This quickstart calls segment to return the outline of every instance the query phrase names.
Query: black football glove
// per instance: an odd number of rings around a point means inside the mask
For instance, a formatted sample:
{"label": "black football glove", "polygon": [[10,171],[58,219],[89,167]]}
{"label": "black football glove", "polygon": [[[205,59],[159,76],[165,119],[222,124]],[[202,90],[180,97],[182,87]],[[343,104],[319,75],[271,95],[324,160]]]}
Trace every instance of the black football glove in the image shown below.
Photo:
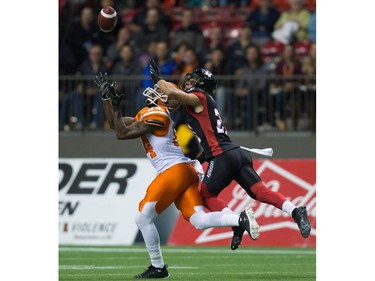
{"label": "black football glove", "polygon": [[107,100],[111,98],[109,97],[116,95],[114,87],[116,81],[113,81],[111,84],[107,79],[107,73],[106,73],[103,75],[100,71],[99,75],[100,76],[96,75],[96,80],[95,78],[94,82],[97,86],[99,88],[99,92],[101,96],[102,100]]}
{"label": "black football glove", "polygon": [[158,67],[154,59],[152,58],[150,58],[149,61],[150,71],[151,77],[153,81],[155,84],[162,79],[160,76],[159,72]]}

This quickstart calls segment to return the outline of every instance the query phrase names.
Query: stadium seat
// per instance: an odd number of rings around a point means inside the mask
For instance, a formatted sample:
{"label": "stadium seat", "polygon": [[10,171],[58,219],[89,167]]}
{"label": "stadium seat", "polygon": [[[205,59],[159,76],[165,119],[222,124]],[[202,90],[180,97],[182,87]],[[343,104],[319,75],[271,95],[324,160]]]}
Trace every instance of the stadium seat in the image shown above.
{"label": "stadium seat", "polygon": [[276,65],[280,60],[280,56],[284,48],[284,44],[283,43],[271,40],[263,45],[261,49],[261,55],[263,60],[266,64],[268,69],[273,70],[276,66]]}
{"label": "stadium seat", "polygon": [[281,12],[285,10],[288,10],[290,7],[289,1],[291,0],[274,0],[272,1],[273,3],[275,8],[276,8]]}
{"label": "stadium seat", "polygon": [[312,44],[310,41],[306,41],[304,42],[296,42],[294,45],[294,49],[296,54],[300,59],[308,55]]}
{"label": "stadium seat", "polygon": [[134,9],[136,8],[132,9],[126,11],[122,13],[122,19],[124,24],[128,24],[131,23],[134,17],[138,11],[138,9]]}
{"label": "stadium seat", "polygon": [[199,25],[199,26],[202,31],[203,35],[207,40],[210,36],[210,33],[213,28],[217,28],[218,27],[222,29],[224,28],[224,24],[222,22],[218,22],[212,21],[210,22],[201,22]]}
{"label": "stadium seat", "polygon": [[228,40],[238,37],[239,33],[240,30],[244,23],[242,22],[244,21],[236,21],[238,22],[234,22],[228,23],[226,29],[225,34],[225,38],[230,39]]}

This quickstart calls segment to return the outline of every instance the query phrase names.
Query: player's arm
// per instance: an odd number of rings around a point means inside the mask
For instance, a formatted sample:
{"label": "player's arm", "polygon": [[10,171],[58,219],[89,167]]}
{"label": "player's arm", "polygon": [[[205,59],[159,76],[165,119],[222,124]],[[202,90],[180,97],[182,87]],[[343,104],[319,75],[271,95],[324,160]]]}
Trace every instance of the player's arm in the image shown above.
{"label": "player's arm", "polygon": [[116,133],[116,137],[119,139],[132,139],[140,137],[147,134],[148,133],[153,132],[159,129],[160,127],[148,124],[144,122],[140,121],[135,121],[135,120],[129,125],[128,126],[124,120],[126,120],[126,117],[122,117],[120,111],[114,111],[113,114],[115,131]]}
{"label": "player's arm", "polygon": [[[99,94],[100,94],[105,115],[111,129],[115,129],[113,115],[113,110],[111,101],[110,96],[112,96],[116,95],[114,88],[114,86],[116,82],[115,81],[111,83],[107,80],[107,73],[103,76],[101,72],[100,74],[96,76],[95,83],[99,89]],[[135,121],[133,117],[122,117],[123,122],[127,125],[131,124]]]}
{"label": "player's arm", "polygon": [[193,94],[189,94],[175,87],[175,85],[162,79],[163,80],[159,80],[157,84],[161,91],[167,95],[169,96],[167,97],[173,98],[180,102],[181,104],[190,106],[194,108],[196,112],[199,111],[199,112],[203,110],[203,106],[202,106],[201,102],[197,96]]}
{"label": "player's arm", "polygon": [[189,94],[175,87],[175,85],[161,78],[159,73],[158,68],[154,60],[150,58],[150,73],[153,80],[159,87],[161,91],[169,97],[173,98],[180,102],[181,104],[186,105],[193,107],[194,111],[197,113],[203,111],[203,106],[201,102],[197,96],[193,94]]}
{"label": "player's arm", "polygon": [[[113,117],[113,113],[112,104],[110,100],[102,100],[102,102],[106,118],[108,122],[111,129],[115,130],[114,120]],[[127,116],[126,117],[122,117],[122,121],[128,126],[135,122],[135,118]]]}
{"label": "player's arm", "polygon": [[122,96],[114,95],[116,96],[111,96],[111,103],[112,103],[114,127],[116,134],[117,139],[134,139],[155,131],[159,129],[164,126],[164,124],[160,124],[156,122],[155,123],[151,122],[135,121],[135,119],[130,117],[122,117],[120,110],[120,103]]}

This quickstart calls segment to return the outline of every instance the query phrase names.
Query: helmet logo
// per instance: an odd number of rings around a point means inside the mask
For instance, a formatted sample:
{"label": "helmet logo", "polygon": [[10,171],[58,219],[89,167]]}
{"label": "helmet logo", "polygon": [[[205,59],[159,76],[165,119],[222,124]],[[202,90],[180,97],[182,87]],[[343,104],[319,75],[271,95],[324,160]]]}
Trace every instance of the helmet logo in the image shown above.
{"label": "helmet logo", "polygon": [[209,71],[205,69],[202,69],[202,73],[206,76],[210,78],[212,78],[213,74]]}

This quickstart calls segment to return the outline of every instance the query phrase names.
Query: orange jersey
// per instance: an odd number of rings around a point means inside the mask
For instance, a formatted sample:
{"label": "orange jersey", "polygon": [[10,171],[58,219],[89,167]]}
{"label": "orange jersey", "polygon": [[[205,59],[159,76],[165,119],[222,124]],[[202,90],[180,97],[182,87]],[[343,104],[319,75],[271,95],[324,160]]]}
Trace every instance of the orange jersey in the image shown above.
{"label": "orange jersey", "polygon": [[148,158],[159,174],[175,164],[190,162],[189,158],[185,157],[180,146],[179,146],[175,132],[174,125],[169,112],[165,106],[154,106],[152,107],[145,107],[140,110],[135,117],[136,121],[142,121],[148,124],[160,127],[160,129],[141,137],[141,140]]}

